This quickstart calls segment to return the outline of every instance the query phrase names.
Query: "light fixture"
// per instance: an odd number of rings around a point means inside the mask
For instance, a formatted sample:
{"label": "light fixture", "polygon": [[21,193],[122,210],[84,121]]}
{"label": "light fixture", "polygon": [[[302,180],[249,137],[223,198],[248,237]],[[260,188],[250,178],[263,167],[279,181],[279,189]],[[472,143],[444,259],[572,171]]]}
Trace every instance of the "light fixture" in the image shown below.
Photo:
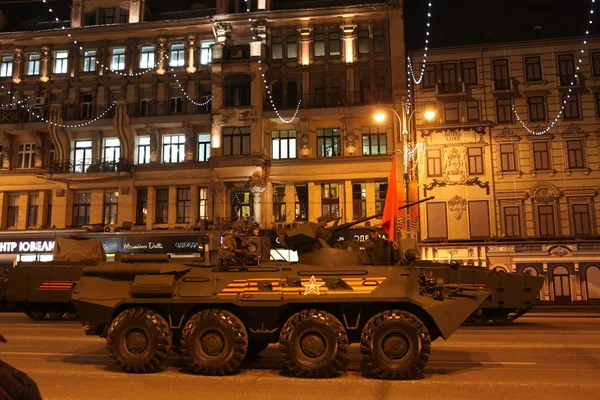
{"label": "light fixture", "polygon": [[381,112],[379,112],[374,115],[374,117],[375,121],[380,123],[384,121],[385,121],[386,118],[385,113]]}
{"label": "light fixture", "polygon": [[435,111],[431,110],[426,110],[424,113],[424,118],[427,120],[432,120],[434,119],[436,115]]}

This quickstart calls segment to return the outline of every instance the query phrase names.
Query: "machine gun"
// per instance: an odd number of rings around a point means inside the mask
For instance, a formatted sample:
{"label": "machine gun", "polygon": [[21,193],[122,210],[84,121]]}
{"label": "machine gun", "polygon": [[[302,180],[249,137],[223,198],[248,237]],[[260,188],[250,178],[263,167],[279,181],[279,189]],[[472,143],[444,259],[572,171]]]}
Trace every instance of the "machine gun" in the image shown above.
{"label": "machine gun", "polygon": [[[332,221],[314,222],[308,222],[285,231],[279,235],[279,241],[285,248],[297,251],[300,256],[306,253],[313,252],[320,248],[333,247],[333,242],[336,237],[336,233],[356,225],[373,219],[383,217],[382,213],[369,216],[345,223],[339,225],[335,224],[331,227],[327,227],[327,224]],[[434,198],[435,197],[431,196],[414,202],[408,203],[398,208],[399,210],[414,206]]]}

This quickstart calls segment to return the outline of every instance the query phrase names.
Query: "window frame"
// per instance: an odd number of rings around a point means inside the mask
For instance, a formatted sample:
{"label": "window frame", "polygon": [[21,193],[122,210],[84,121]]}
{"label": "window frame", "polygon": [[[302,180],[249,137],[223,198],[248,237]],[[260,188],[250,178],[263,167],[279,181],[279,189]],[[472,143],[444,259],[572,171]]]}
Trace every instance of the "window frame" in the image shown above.
{"label": "window frame", "polygon": [[[223,156],[251,155],[251,126],[236,126],[234,127],[223,127],[222,134],[222,152]],[[236,145],[239,144],[239,152],[233,150],[237,150]]]}
{"label": "window frame", "polygon": [[367,216],[367,197],[366,182],[351,182],[352,201],[353,219],[363,218]]}
{"label": "window frame", "polygon": [[[170,47],[169,66],[172,67],[185,67],[185,43],[172,43]],[[177,48],[173,47],[177,46]]]}
{"label": "window frame", "polygon": [[118,207],[119,191],[105,191],[103,198],[103,217],[104,225],[116,225],[118,222]]}
{"label": "window frame", "polygon": [[[550,142],[545,140],[538,140],[532,142],[533,164],[533,170],[537,171],[551,170],[551,158],[550,151],[551,149]],[[542,145],[546,148],[542,149],[536,149],[536,145]],[[546,168],[544,168],[544,164],[546,164]]]}
{"label": "window frame", "polygon": [[[505,237],[522,237],[521,220],[521,207],[518,205],[507,205],[502,207],[503,223],[504,233],[503,231]],[[512,213],[512,211],[516,210],[516,214],[508,214],[509,209]],[[511,223],[510,225],[511,227],[509,231],[509,218]],[[515,229],[515,224],[516,226],[516,232]]]}
{"label": "window frame", "polygon": [[28,142],[26,143],[18,143],[17,150],[17,163],[14,169],[30,169],[35,168],[35,143]]}
{"label": "window frame", "polygon": [[547,113],[546,96],[540,95],[533,95],[527,97],[528,120],[532,122],[543,122],[547,121]]}
{"label": "window frame", "polygon": [[[538,82],[543,80],[543,70],[541,56],[531,55],[529,56],[524,56],[524,61],[525,82]],[[531,61],[537,61],[532,63]]]}
{"label": "window frame", "polygon": [[[169,134],[162,136],[162,155],[161,159],[163,164],[180,163],[185,161],[185,134]],[[176,141],[172,140],[177,137]]]}
{"label": "window frame", "polygon": [[126,47],[116,47],[111,49],[110,58],[111,56],[110,63],[110,71],[124,71],[126,67]]}
{"label": "window frame", "polygon": [[148,201],[148,188],[137,188],[136,209],[136,225],[144,225],[147,223]]}
{"label": "window frame", "polygon": [[[287,214],[286,213],[286,184],[273,184],[273,214],[275,222],[285,222]],[[278,191],[283,190],[280,192]]]}
{"label": "window frame", "polygon": [[[155,207],[154,224],[169,224],[169,188],[155,188]],[[164,194],[166,194],[166,198],[162,198]]]}
{"label": "window frame", "polygon": [[191,221],[191,187],[177,187],[176,208],[176,224],[189,224]]}
{"label": "window frame", "polygon": [[[73,197],[72,222],[72,226],[82,226],[90,224],[91,199],[91,192],[76,192]],[[83,221],[81,220],[83,217]]]}
{"label": "window frame", "polygon": [[143,45],[140,49],[139,69],[143,70],[150,69],[154,67],[155,63],[155,54],[156,50],[154,45]]}
{"label": "window frame", "polygon": [[563,120],[567,121],[572,120],[580,120],[581,118],[580,105],[579,96],[575,93],[568,94],[570,95],[564,94],[561,96],[562,102],[564,109],[562,116]]}
{"label": "window frame", "polygon": [[13,56],[11,55],[2,55],[0,58],[0,78],[8,78],[12,77],[13,73]]}
{"label": "window frame", "polygon": [[30,193],[28,197],[27,221],[26,224],[28,226],[38,226],[39,198],[39,193]]}
{"label": "window frame", "polygon": [[[341,132],[340,128],[321,128],[317,130],[317,157],[338,157],[342,156],[342,151]],[[327,154],[327,143],[331,141],[331,154]]]}
{"label": "window frame", "polygon": [[[387,130],[386,126],[381,125],[379,126],[363,126],[361,129],[362,156],[382,155],[386,155],[388,151],[387,144]],[[372,151],[376,149],[376,152]]]}
{"label": "window frame", "polygon": [[[53,74],[63,75],[68,73],[68,65],[69,51],[62,50],[54,52]],[[58,56],[61,55],[61,57]]]}
{"label": "window frame", "polygon": [[[517,166],[517,154],[514,143],[499,143],[499,152],[500,164],[499,162],[501,172],[516,172],[518,167]],[[502,150],[510,148],[512,150],[509,152]],[[512,169],[510,165],[505,165],[506,161],[508,164],[512,164]],[[508,155],[505,158],[504,155]]]}
{"label": "window frame", "polygon": [[41,55],[38,53],[34,53],[32,54],[28,54],[27,65],[27,76],[39,76],[40,74],[41,60]]}
{"label": "window frame", "polygon": [[[95,72],[96,70],[96,64],[97,50],[84,50],[83,53],[82,68],[82,72]],[[94,53],[92,54],[87,54],[89,53]]]}
{"label": "window frame", "polygon": [[198,151],[197,158],[198,162],[206,162],[210,159],[211,149],[210,144],[211,146],[211,133],[201,132],[198,135]]}
{"label": "window frame", "polygon": [[[325,182],[321,184],[321,216],[329,216],[335,218],[339,218],[341,214],[340,205],[340,200],[339,191],[341,185],[337,182]],[[328,211],[326,214],[326,209]]]}
{"label": "window frame", "polygon": [[[536,220],[537,224],[538,236],[543,237],[553,237],[557,236],[556,224],[556,220],[555,209],[554,204],[536,204]],[[543,232],[542,227],[542,215],[546,217],[545,222],[548,228],[552,229],[551,233],[550,231]],[[540,209],[548,209],[552,212],[542,214]],[[550,221],[547,217],[551,217],[551,221]],[[549,225],[548,222],[553,222]]]}
{"label": "window frame", "polygon": [[[586,162],[586,156],[585,151],[586,147],[583,139],[567,139],[565,145],[566,155],[567,161],[566,163],[569,170],[577,169],[581,169],[585,168]],[[571,148],[570,145],[572,143],[579,143],[580,148]],[[576,165],[572,165],[572,156],[576,157],[575,158]],[[580,155],[580,162],[576,162],[578,161],[577,156]]]}
{"label": "window frame", "polygon": [[[479,146],[475,147],[467,147],[467,163],[468,163],[467,167],[469,175],[485,175],[484,152],[484,148]],[[478,154],[471,154],[477,151],[480,153]]]}
{"label": "window frame", "polygon": [[[570,210],[572,226],[572,234],[576,236],[589,236],[593,235],[595,219],[592,219],[591,207],[589,203],[570,203]],[[576,208],[581,206],[585,206],[585,212],[577,212]],[[577,221],[582,222],[579,227]],[[582,228],[586,227],[587,231]]]}
{"label": "window frame", "polygon": [[[293,129],[288,130],[277,130],[271,131],[271,155],[273,160],[280,159],[293,159],[297,158],[297,131]],[[284,157],[283,154],[284,147],[287,153]],[[287,143],[285,147],[283,143]]]}

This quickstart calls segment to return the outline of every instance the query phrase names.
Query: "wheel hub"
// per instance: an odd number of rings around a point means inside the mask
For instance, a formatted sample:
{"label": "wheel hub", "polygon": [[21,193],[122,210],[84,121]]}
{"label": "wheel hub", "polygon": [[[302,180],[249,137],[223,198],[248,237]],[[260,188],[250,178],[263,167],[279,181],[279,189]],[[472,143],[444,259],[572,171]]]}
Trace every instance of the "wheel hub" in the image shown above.
{"label": "wheel hub", "polygon": [[326,344],[324,338],[319,334],[315,332],[310,332],[303,336],[300,342],[300,346],[303,353],[308,357],[313,358],[317,358],[321,356],[325,352]]}
{"label": "wheel hub", "polygon": [[219,332],[215,331],[207,331],[201,338],[201,347],[204,353],[210,356],[216,356],[220,354],[223,350],[225,346],[224,338]]}
{"label": "wheel hub", "polygon": [[142,330],[138,329],[134,329],[129,332],[126,337],[126,344],[128,351],[134,354],[139,354],[145,351],[148,345],[148,339],[146,335]]}
{"label": "wheel hub", "polygon": [[383,351],[386,356],[391,359],[399,359],[403,357],[407,354],[409,348],[409,344],[405,336],[398,333],[392,333],[384,338],[382,343]]}

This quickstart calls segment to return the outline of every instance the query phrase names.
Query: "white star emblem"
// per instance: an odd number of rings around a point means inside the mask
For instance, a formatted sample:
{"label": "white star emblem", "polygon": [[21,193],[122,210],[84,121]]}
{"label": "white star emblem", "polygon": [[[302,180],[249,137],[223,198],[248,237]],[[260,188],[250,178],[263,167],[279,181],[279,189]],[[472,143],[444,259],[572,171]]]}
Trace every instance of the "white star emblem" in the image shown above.
{"label": "white star emblem", "polygon": [[304,294],[305,295],[313,293],[319,295],[320,295],[319,287],[325,284],[325,282],[323,282],[317,283],[314,274],[310,279],[308,283],[302,283],[301,282],[302,286],[306,287]]}

